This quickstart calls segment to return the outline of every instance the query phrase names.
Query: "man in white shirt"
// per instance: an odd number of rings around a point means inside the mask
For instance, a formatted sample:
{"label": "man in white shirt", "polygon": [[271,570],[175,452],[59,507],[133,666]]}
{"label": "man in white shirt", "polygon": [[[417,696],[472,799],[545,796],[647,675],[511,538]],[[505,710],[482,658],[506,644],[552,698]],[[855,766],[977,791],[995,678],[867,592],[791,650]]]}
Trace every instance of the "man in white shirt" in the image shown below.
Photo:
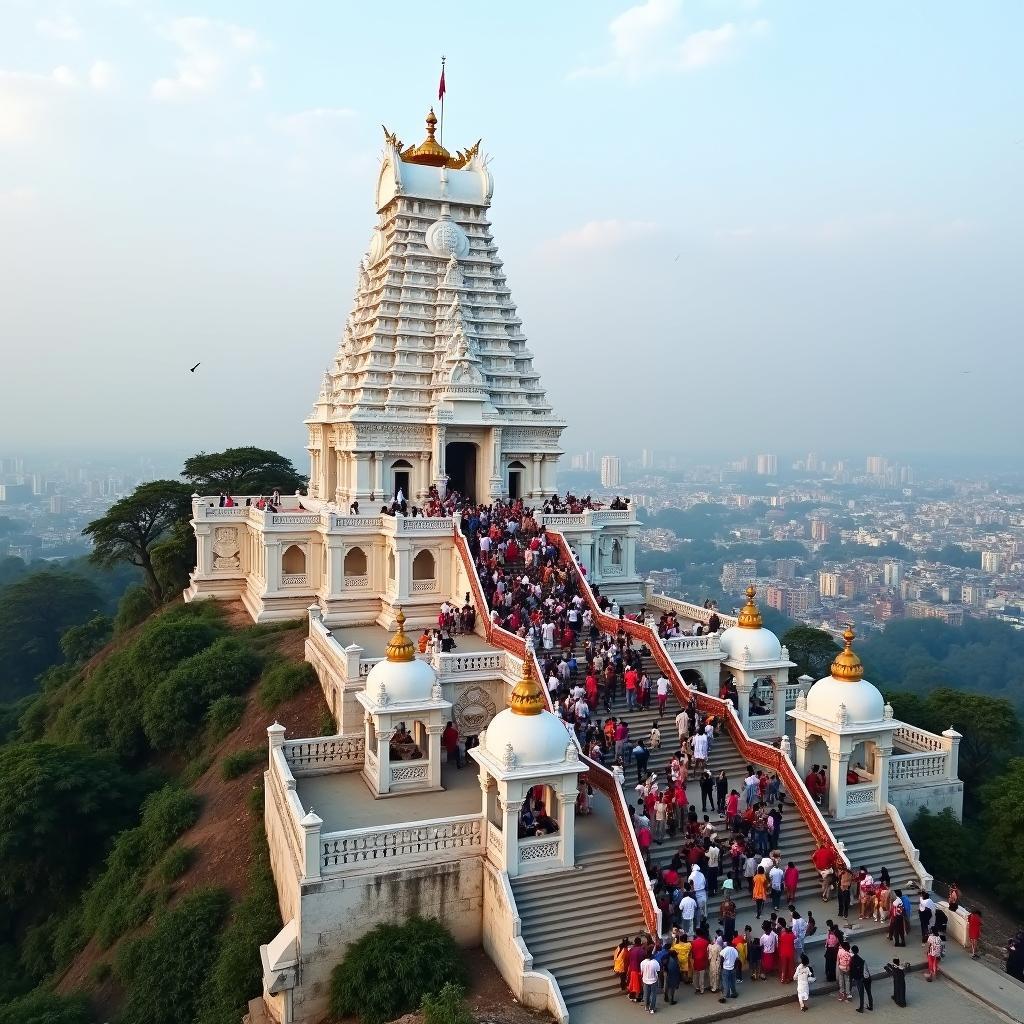
{"label": "man in white shirt", "polygon": [[689,938],[692,938],[694,934],[694,920],[698,907],[696,900],[695,900],[688,889],[681,899],[679,905],[682,921],[682,929]]}
{"label": "man in white shirt", "polygon": [[659,977],[662,965],[650,954],[640,963],[640,971],[643,988],[644,1005],[650,1014],[655,1014],[659,987]]}
{"label": "man in white shirt", "polygon": [[694,735],[691,739],[691,744],[694,760],[693,773],[699,776],[705,769],[708,753],[708,748],[707,737],[702,731]]}
{"label": "man in white shirt", "polygon": [[784,876],[784,872],[782,868],[773,862],[773,865],[768,873],[770,882],[772,906],[774,910],[780,910]]}
{"label": "man in white shirt", "polygon": [[664,715],[669,692],[669,681],[662,672],[656,682],[656,693],[658,702],[659,716]]}
{"label": "man in white shirt", "polygon": [[682,709],[677,715],[675,719],[680,749],[686,744],[689,734],[689,717],[686,710]]}
{"label": "man in white shirt", "polygon": [[722,984],[722,995],[719,1000],[720,1004],[726,1002],[727,998],[737,998],[736,983],[736,966],[739,959],[739,953],[736,947],[730,944],[724,947],[721,956]]}
{"label": "man in white shirt", "polygon": [[697,902],[698,910],[701,918],[707,917],[707,886],[706,879],[698,864],[694,864],[689,877],[689,882],[692,887],[694,896]]}
{"label": "man in white shirt", "polygon": [[555,630],[555,626],[553,622],[548,621],[543,624],[541,629],[543,646],[545,650],[552,650],[553,646]]}

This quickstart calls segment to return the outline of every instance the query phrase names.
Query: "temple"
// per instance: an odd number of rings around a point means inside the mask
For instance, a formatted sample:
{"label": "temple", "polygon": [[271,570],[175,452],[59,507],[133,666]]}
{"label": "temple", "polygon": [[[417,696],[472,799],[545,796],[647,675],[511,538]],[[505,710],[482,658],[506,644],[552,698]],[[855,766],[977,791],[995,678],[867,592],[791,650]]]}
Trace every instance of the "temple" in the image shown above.
{"label": "temple", "polygon": [[[330,976],[349,944],[376,925],[414,914],[439,917],[464,945],[483,947],[518,999],[566,1022],[589,1002],[618,1020],[622,997],[607,960],[622,935],[662,936],[672,928],[672,856],[692,853],[715,874],[734,836],[749,842],[776,806],[755,786],[749,817],[726,814],[724,802],[699,836],[685,825],[686,796],[669,784],[687,750],[693,772],[705,768],[742,792],[752,771],[787,795],[785,821],[776,820],[775,843],[802,868],[798,901],[817,901],[819,882],[809,869],[811,854],[824,849],[838,872],[852,864],[884,867],[907,888],[927,889],[932,882],[902,823],[920,808],[962,810],[956,730],[937,735],[901,723],[862,672],[851,629],[828,677],[792,679],[790,654],[762,621],[753,587],[737,617],[650,592],[636,571],[637,523],[627,505],[606,508],[556,492],[562,429],[542,388],[490,229],[493,178],[479,143],[452,155],[437,141],[432,110],[423,143],[406,146],[387,129],[375,194],[376,224],[359,269],[353,306],[306,423],[311,468],[307,493],[192,497],[197,559],[185,600],[241,600],[255,622],[307,617],[306,657],[315,670],[335,723],[331,736],[288,737],[286,722],[268,728],[265,823],[284,928],[261,950],[264,992],[250,1007],[250,1021],[315,1024],[327,1017]],[[654,847],[636,813],[634,775],[652,804],[672,802]],[[758,924],[746,892],[737,892],[737,925]],[[581,929],[580,906],[601,907]]]}

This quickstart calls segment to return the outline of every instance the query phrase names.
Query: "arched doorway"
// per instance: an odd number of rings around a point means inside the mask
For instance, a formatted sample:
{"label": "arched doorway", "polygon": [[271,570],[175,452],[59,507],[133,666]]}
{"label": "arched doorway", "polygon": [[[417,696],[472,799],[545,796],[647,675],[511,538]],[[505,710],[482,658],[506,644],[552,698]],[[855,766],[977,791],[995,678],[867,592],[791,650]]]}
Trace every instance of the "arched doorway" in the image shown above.
{"label": "arched doorway", "polygon": [[445,470],[448,477],[448,492],[457,491],[471,502],[475,502],[476,496],[477,447],[473,442],[460,442],[446,443],[445,452]]}
{"label": "arched doorway", "polygon": [[694,669],[685,669],[680,672],[682,678],[686,685],[692,689],[704,693],[708,692],[703,677],[700,672]]}
{"label": "arched doorway", "polygon": [[392,497],[397,499],[399,492],[407,502],[411,496],[411,481],[412,465],[406,460],[400,459],[393,462],[392,469],[393,484],[392,489]]}
{"label": "arched doorway", "polygon": [[508,479],[508,495],[511,500],[515,500],[523,497],[523,483],[525,471],[525,467],[523,463],[519,461],[514,461],[509,464]]}

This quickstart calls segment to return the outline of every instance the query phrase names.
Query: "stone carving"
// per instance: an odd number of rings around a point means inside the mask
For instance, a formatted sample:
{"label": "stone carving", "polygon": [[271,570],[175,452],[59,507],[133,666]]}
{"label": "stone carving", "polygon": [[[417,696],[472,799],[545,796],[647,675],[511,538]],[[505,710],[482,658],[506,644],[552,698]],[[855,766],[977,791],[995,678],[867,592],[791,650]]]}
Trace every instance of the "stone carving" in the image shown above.
{"label": "stone carving", "polygon": [[452,287],[459,288],[463,287],[464,280],[457,256],[453,253],[448,262],[446,272],[444,279],[444,284]]}
{"label": "stone carving", "polygon": [[560,850],[560,842],[556,840],[532,845],[520,845],[519,858],[521,862],[554,858],[559,856]]}
{"label": "stone carving", "polygon": [[849,714],[848,709],[845,703],[840,703],[836,713],[836,722],[842,727],[849,724]]}
{"label": "stone carving", "polygon": [[518,758],[514,751],[511,743],[506,743],[503,759],[503,764],[505,769],[510,771],[515,769],[518,764]]}
{"label": "stone carving", "polygon": [[463,689],[456,699],[453,710],[456,725],[461,735],[479,735],[482,744],[485,727],[497,712],[496,704],[487,690],[479,686],[470,686]]}
{"label": "stone carving", "polygon": [[213,569],[218,570],[236,570],[240,568],[240,547],[238,531],[237,527],[217,527],[214,531],[214,538],[212,548],[214,555]]}
{"label": "stone carving", "polygon": [[425,240],[428,250],[436,256],[465,258],[469,253],[469,240],[464,230],[455,222],[447,218],[443,218],[429,226],[425,233]]}
{"label": "stone carving", "polygon": [[419,781],[427,778],[429,766],[425,763],[421,763],[416,765],[392,765],[391,774],[392,782],[400,782]]}

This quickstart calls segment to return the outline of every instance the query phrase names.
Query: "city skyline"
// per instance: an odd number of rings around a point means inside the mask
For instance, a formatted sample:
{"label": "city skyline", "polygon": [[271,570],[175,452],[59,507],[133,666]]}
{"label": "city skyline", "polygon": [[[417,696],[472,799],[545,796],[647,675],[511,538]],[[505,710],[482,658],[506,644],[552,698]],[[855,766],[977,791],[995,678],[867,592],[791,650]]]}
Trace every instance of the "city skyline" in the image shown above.
{"label": "city skyline", "polygon": [[[0,242],[7,388],[0,413],[0,436],[15,446],[67,443],[71,421],[76,445],[168,447],[170,424],[181,449],[210,450],[250,441],[295,452],[305,443],[297,424],[313,403],[309,387],[330,357],[352,300],[351,256],[364,251],[374,223],[371,178],[381,144],[380,121],[416,141],[436,89],[440,53],[449,55],[445,142],[462,147],[483,136],[496,178],[494,221],[529,343],[571,448],[582,434],[655,448],[680,433],[678,387],[694,367],[730,366],[716,387],[688,391],[686,418],[708,426],[704,450],[723,454],[753,432],[762,451],[802,445],[810,419],[819,447],[876,446],[895,434],[912,454],[1017,454],[999,410],[1011,407],[1023,357],[1010,340],[1023,308],[1013,269],[1020,263],[1021,211],[1014,192],[1024,154],[1011,119],[1023,89],[1013,44],[1024,14],[1016,4],[996,4],[985,21],[964,19],[953,5],[861,5],[854,13],[822,6],[793,11],[769,2],[651,0],[495,11],[412,11],[395,26],[385,10],[311,7],[302,26],[268,4],[227,4],[211,19],[174,4],[8,6],[0,49]],[[597,381],[617,405],[597,416],[592,387],[581,387],[581,359],[610,371]],[[386,76],[375,75],[376,41],[407,58]],[[527,42],[538,50],[528,76],[513,59]],[[260,409],[261,437],[251,439],[241,409]],[[34,414],[42,394],[62,416],[41,423]],[[545,33],[534,32],[530,11],[544,17]],[[287,373],[276,370],[281,348],[288,350]],[[680,374],[658,372],[680,358]],[[616,139],[596,154],[593,139]],[[352,52],[336,60],[339,37]]]}

